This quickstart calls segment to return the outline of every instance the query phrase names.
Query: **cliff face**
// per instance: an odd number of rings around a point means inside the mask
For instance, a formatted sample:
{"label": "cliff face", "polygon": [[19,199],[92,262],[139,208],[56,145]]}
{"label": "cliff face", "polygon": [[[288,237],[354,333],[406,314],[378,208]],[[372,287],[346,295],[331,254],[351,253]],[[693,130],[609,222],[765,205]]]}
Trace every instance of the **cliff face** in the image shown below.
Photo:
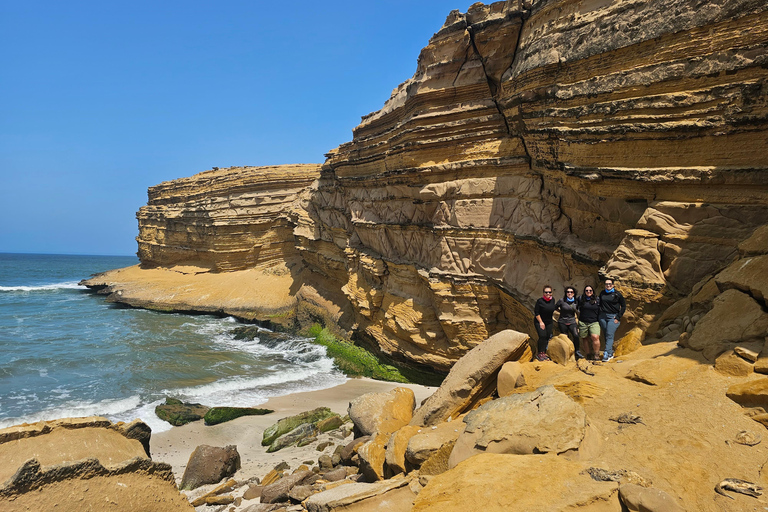
{"label": "cliff face", "polygon": [[316,182],[317,167],[247,168],[213,171],[151,187],[149,204],[139,212],[139,254],[145,267],[191,263],[217,271],[240,270],[301,256],[302,264],[293,268],[298,301],[330,314],[332,320],[392,353],[443,370],[476,344],[504,328],[532,332],[532,305],[544,284],[553,285],[558,296],[566,285],[598,284],[600,276],[612,276],[630,301],[623,330],[636,326],[652,334],[664,310],[695,291],[739,255],[738,245],[768,220],[768,7],[763,0],[668,2],[543,0],[473,5],[465,15],[454,10],[420,54],[416,74],[398,87],[380,111],[364,116],[351,141],[330,152]]}
{"label": "cliff face", "polygon": [[218,271],[243,270],[297,257],[293,241],[292,224],[287,216],[299,193],[308,187],[319,175],[319,164],[260,167],[238,167],[202,172],[191,177],[165,182],[148,189],[148,204],[140,209],[136,216],[139,222],[138,255],[144,266],[192,265]]}
{"label": "cliff face", "polygon": [[564,285],[597,284],[599,274],[615,277],[632,305],[624,327],[647,327],[663,310],[737,255],[737,245],[768,219],[768,72],[768,11],[764,2],[626,2],[540,1],[524,8],[515,1],[472,6],[466,15],[454,11],[422,51],[415,76],[399,86],[382,109],[365,117],[354,131],[354,140],[329,153],[318,188],[296,232],[310,267],[318,270],[332,263],[347,270],[330,276],[328,288],[340,288],[355,310],[354,323],[385,351],[403,353],[410,359],[445,368],[469,348],[504,327],[531,332],[533,302],[546,282],[562,292]]}

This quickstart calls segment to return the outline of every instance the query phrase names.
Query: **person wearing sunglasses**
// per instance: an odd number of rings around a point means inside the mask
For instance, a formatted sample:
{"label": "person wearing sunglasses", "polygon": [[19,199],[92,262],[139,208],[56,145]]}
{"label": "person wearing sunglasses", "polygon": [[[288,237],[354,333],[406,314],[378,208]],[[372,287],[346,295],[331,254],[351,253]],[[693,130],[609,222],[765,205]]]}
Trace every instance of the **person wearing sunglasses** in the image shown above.
{"label": "person wearing sunglasses", "polygon": [[615,289],[613,280],[609,278],[604,280],[605,288],[599,295],[600,309],[599,322],[605,338],[605,349],[602,361],[607,362],[613,359],[613,352],[614,336],[616,331],[620,325],[620,320],[626,309],[626,302],[622,294]]}
{"label": "person wearing sunglasses", "polygon": [[576,292],[575,288],[571,286],[566,286],[563,298],[559,299],[557,303],[557,309],[561,312],[558,321],[558,325],[560,332],[567,335],[573,344],[577,360],[584,357],[580,347],[577,320],[576,316],[578,307]]}
{"label": "person wearing sunglasses", "polygon": [[600,333],[599,314],[600,312],[599,299],[594,292],[594,288],[590,285],[586,285],[582,294],[578,300],[578,324],[582,350],[588,360],[597,360],[600,349]]}
{"label": "person wearing sunglasses", "polygon": [[553,314],[557,307],[557,303],[553,298],[553,290],[551,286],[547,285],[543,289],[543,296],[537,300],[534,309],[534,325],[538,335],[537,354],[534,358],[539,361],[551,361],[546,353],[549,341],[553,334]]}

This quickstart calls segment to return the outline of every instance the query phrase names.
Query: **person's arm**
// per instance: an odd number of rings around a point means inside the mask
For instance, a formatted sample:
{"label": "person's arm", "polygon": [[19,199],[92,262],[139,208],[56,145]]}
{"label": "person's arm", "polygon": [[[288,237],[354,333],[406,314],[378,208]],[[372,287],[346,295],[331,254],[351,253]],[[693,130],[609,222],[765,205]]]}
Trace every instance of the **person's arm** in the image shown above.
{"label": "person's arm", "polygon": [[534,310],[535,319],[539,322],[539,325],[542,330],[545,329],[545,325],[540,315],[540,304],[538,299],[537,301]]}
{"label": "person's arm", "polygon": [[623,315],[626,311],[626,302],[623,296],[623,295],[618,292],[617,291],[620,307],[620,311],[617,317],[620,320]]}

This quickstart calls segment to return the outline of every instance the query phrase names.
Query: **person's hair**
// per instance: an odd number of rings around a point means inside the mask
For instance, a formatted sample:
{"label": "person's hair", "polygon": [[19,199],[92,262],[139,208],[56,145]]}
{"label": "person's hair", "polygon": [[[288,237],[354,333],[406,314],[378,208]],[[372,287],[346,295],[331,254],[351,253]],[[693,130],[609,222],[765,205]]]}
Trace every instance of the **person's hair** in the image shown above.
{"label": "person's hair", "polygon": [[604,283],[608,281],[612,282],[611,283],[611,284],[615,284],[614,280],[612,279],[613,278],[607,277],[604,279]]}
{"label": "person's hair", "polygon": [[[588,301],[592,303],[596,302],[596,295],[594,290],[594,286],[590,285],[585,285],[584,290],[581,297],[581,301],[584,302]],[[592,291],[592,297],[587,297],[586,292],[587,288],[590,288]]]}
{"label": "person's hair", "polygon": [[552,292],[553,290],[553,288],[549,285],[545,285],[542,290],[543,291],[545,291],[548,287]]}
{"label": "person's hair", "polygon": [[572,290],[574,294],[574,300],[576,297],[576,289],[572,286],[566,286],[564,292],[563,300],[565,300],[567,299],[567,295],[569,290]]}

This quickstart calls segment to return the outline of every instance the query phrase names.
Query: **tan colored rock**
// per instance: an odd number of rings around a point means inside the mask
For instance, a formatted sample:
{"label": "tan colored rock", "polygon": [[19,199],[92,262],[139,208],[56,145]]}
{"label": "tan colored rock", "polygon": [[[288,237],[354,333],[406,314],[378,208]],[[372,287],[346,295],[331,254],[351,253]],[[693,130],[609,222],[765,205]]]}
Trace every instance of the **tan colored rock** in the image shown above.
{"label": "tan colored rock", "polygon": [[545,386],[533,392],[517,394],[491,401],[464,416],[465,429],[459,436],[450,457],[449,465],[453,467],[470,457],[483,452],[515,454],[550,453],[556,454],[578,449],[584,436],[587,423],[586,415],[583,407],[552,386]]}
{"label": "tan colored rock", "polygon": [[565,365],[574,358],[575,349],[570,339],[564,334],[560,334],[560,335],[553,337],[549,342],[547,349],[547,354],[551,359],[553,361],[561,365]]}
{"label": "tan colored rock", "polygon": [[717,357],[714,367],[720,374],[731,376],[747,376],[753,372],[753,364],[738,356],[733,350],[729,352],[726,352]]}
{"label": "tan colored rock", "polygon": [[453,442],[449,442],[440,447],[437,451],[433,452],[425,462],[421,466],[419,469],[419,476],[431,476],[443,473],[450,469],[449,462],[450,455],[455,445],[455,441]]}
{"label": "tan colored rock", "polygon": [[351,483],[339,486],[310,496],[302,505],[310,512],[368,512],[376,510],[396,512],[410,512],[416,495],[412,489],[412,478],[401,478],[374,483]]}
{"label": "tan colored rock", "polygon": [[528,335],[508,330],[494,335],[470,351],[455,364],[437,391],[431,396],[416,410],[410,424],[422,426],[431,426],[456,417],[469,409],[481,399],[490,395],[495,387],[497,375],[500,368],[506,361],[527,360],[531,357]]}
{"label": "tan colored rock", "polygon": [[764,343],[763,347],[754,365],[754,371],[757,373],[768,374],[768,337],[766,337]]}
{"label": "tan colored rock", "polygon": [[499,372],[497,379],[497,392],[500,398],[501,397],[511,394],[514,389],[525,385],[525,379],[522,366],[519,361],[510,361],[503,364]]}
{"label": "tan colored rock", "polygon": [[421,429],[417,426],[408,425],[401,428],[396,432],[391,435],[386,447],[386,455],[385,459],[388,470],[390,474],[407,473],[409,468],[406,464],[405,454],[410,438]]}
{"label": "tan colored rock", "polygon": [[619,357],[624,356],[637,350],[641,347],[644,334],[642,329],[635,327],[619,339],[614,342],[614,356]]}
{"label": "tan colored rock", "polygon": [[[579,509],[592,510],[621,510],[616,491],[618,487],[617,482],[597,482],[584,473],[585,465],[552,455],[517,455],[484,453],[468,459],[449,471],[433,477],[419,494],[413,508],[413,512],[463,512],[471,510],[501,511],[514,510],[524,510],[530,512]],[[561,486],[554,483],[567,482]],[[546,479],[537,477],[546,474]]]}
{"label": "tan colored rock", "polygon": [[583,404],[588,400],[601,396],[608,390],[601,385],[586,381],[576,381],[565,384],[556,384],[554,388],[563,393],[577,403]]}
{"label": "tan colored rock", "polygon": [[381,480],[385,478],[385,473],[384,468],[386,456],[386,449],[390,434],[388,433],[378,433],[369,441],[358,448],[357,452],[360,457],[360,469],[369,481]]}
{"label": "tan colored rock", "polygon": [[673,381],[679,377],[680,373],[697,364],[696,360],[692,358],[672,356],[671,355],[644,360],[634,365],[629,371],[626,376],[628,379],[654,386],[661,386]]}
{"label": "tan colored rock", "polygon": [[80,512],[84,510],[103,510],[105,506],[118,512],[193,511],[194,507],[189,502],[176,488],[172,467],[167,464],[154,462],[144,457],[137,457],[116,463],[107,468],[94,458],[63,462],[58,464],[42,466],[36,458],[25,462],[14,475],[0,486],[0,510],[60,510],[66,512]]}
{"label": "tan colored rock", "polygon": [[768,297],[768,255],[763,255],[759,256],[751,256],[740,259],[733,263],[715,277],[718,286],[721,290],[732,289],[737,289],[749,294],[751,297],[765,302]]}
{"label": "tan colored rock", "polygon": [[314,474],[312,471],[301,471],[284,477],[273,483],[263,486],[260,498],[261,503],[274,503],[288,501],[289,499],[288,494],[292,488],[302,483],[306,479]]}
{"label": "tan colored rock", "polygon": [[415,397],[412,389],[399,387],[385,393],[369,393],[361,396],[351,401],[348,409],[348,413],[356,428],[364,435],[372,435],[376,433],[391,434],[411,421],[415,405]]}
{"label": "tan colored rock", "polygon": [[759,378],[761,379],[751,380],[743,383],[730,386],[726,392],[726,396],[743,407],[752,408],[761,408],[768,413],[768,378]]}
{"label": "tan colored rock", "polygon": [[751,256],[768,254],[768,224],[756,228],[750,237],[739,244],[739,250],[742,256]]}
{"label": "tan colored rock", "polygon": [[623,484],[619,487],[619,494],[621,501],[630,512],[684,512],[685,510],[680,503],[668,494],[658,489],[644,487],[636,484],[627,483]]}
{"label": "tan colored rock", "polygon": [[409,440],[405,456],[408,461],[415,466],[419,466],[426,461],[429,457],[443,446],[456,440],[463,431],[465,426],[463,422],[456,420],[449,422],[445,422],[436,426],[426,427],[421,427],[420,431],[413,435]]}
{"label": "tan colored rock", "polygon": [[267,486],[274,483],[285,476],[284,471],[280,471],[273,469],[266,474],[262,480],[261,485],[263,487]]}
{"label": "tan colored rock", "polygon": [[752,342],[754,343],[741,345],[734,347],[734,353],[745,360],[751,363],[755,363],[758,359],[759,356],[762,349],[763,342]]}
{"label": "tan colored rock", "polygon": [[724,292],[714,299],[712,309],[698,321],[688,342],[688,346],[693,349],[702,351],[706,358],[712,361],[729,343],[733,344],[758,339],[763,339],[768,329],[768,315],[757,302],[748,295],[733,288]]}

